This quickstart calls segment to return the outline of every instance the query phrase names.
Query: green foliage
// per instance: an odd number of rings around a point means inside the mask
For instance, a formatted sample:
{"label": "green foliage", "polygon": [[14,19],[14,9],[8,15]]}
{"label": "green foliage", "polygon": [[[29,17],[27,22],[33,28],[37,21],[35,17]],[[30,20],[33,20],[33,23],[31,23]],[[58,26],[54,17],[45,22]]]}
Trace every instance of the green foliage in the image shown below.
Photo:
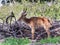
{"label": "green foliage", "polygon": [[6,42],[0,43],[0,45],[25,45],[29,43],[30,42],[28,38],[22,39],[24,38],[19,39],[18,37],[18,39],[14,38],[8,38],[4,41]]}
{"label": "green foliage", "polygon": [[53,38],[49,38],[40,40],[40,43],[43,44],[50,43],[54,43],[55,44],[60,43],[60,39],[59,41],[60,37],[55,37]]}
{"label": "green foliage", "polygon": [[[11,38],[6,38],[4,42],[0,43],[0,45],[23,45],[30,44],[31,43],[29,39],[27,38],[15,38],[9,37]],[[55,44],[59,44],[60,43],[60,39],[59,41],[60,37],[55,37],[51,38],[42,39],[38,42],[34,43],[36,44],[40,44],[38,43],[42,44],[46,44],[48,43]]]}
{"label": "green foliage", "polygon": [[[42,16],[40,15],[45,16],[49,18],[50,18],[54,19],[52,18],[60,19],[60,1],[59,0],[51,5],[52,6],[48,6],[46,2],[44,3],[40,3],[39,1],[36,3],[31,3],[27,1],[24,0],[22,3],[22,4],[18,3],[12,4],[14,5],[10,6],[5,5],[7,6],[2,6],[0,9],[1,10],[0,13],[0,17],[6,17],[10,14],[10,11],[13,11],[17,19],[18,18],[20,17],[19,13],[25,8],[27,8],[27,17],[38,16]],[[4,19],[5,19],[6,18],[4,18]]]}

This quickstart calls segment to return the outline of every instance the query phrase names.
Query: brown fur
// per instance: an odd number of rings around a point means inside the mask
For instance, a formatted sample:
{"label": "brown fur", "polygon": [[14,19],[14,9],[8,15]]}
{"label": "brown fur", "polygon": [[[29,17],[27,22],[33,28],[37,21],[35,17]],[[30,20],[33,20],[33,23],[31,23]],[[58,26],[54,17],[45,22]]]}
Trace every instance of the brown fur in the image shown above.
{"label": "brown fur", "polygon": [[49,38],[50,34],[49,29],[51,27],[51,23],[50,20],[44,17],[36,17],[26,18],[26,15],[22,15],[18,20],[18,21],[23,20],[25,23],[26,21],[26,25],[27,24],[30,26],[32,35],[32,39],[34,39],[35,28],[41,26],[43,26],[46,31],[48,35]]}

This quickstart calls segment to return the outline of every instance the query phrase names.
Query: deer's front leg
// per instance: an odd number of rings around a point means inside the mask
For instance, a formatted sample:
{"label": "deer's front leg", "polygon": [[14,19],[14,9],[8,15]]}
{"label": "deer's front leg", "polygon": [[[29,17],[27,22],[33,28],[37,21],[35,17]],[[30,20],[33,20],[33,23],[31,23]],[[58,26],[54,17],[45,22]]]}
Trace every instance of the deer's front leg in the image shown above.
{"label": "deer's front leg", "polygon": [[32,35],[32,40],[34,40],[34,36],[35,30],[33,26],[31,31]]}

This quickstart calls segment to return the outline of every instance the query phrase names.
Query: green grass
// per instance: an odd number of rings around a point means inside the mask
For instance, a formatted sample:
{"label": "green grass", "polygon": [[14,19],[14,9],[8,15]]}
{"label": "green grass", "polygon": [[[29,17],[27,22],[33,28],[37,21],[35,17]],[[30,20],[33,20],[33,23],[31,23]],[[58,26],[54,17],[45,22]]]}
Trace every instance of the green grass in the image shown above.
{"label": "green grass", "polygon": [[[0,45],[26,45],[31,43],[31,41],[27,38],[15,38],[9,37],[11,38],[6,38],[4,42],[0,43]],[[60,37],[53,37],[55,38],[50,38],[42,39],[38,42],[34,43],[37,44],[41,43],[39,44],[45,44],[50,43],[55,44],[59,43],[60,45]]]}
{"label": "green grass", "polygon": [[59,43],[60,45],[60,37],[56,37],[52,38],[42,39],[40,41],[41,44],[51,43],[55,44]]}
{"label": "green grass", "polygon": [[2,43],[0,43],[0,45],[25,45],[29,43],[30,42],[28,38],[23,39],[23,38],[18,39],[14,38],[6,38],[4,42]]}
{"label": "green grass", "polygon": [[[11,6],[6,6],[6,5],[0,8],[0,17],[5,17],[4,19],[5,21],[5,19],[10,13],[10,11],[13,11],[17,19],[20,17],[19,13],[24,9],[22,8],[27,8],[27,17],[37,16],[41,16],[41,15],[45,16],[49,18],[52,18],[57,17],[55,18],[60,19],[60,1],[58,0],[58,2],[53,4],[51,4],[53,5],[49,7],[47,4],[48,3],[38,3],[40,2],[34,3],[35,4],[25,1],[23,1],[22,4],[18,3],[16,3]],[[58,16],[55,16],[56,15]]]}

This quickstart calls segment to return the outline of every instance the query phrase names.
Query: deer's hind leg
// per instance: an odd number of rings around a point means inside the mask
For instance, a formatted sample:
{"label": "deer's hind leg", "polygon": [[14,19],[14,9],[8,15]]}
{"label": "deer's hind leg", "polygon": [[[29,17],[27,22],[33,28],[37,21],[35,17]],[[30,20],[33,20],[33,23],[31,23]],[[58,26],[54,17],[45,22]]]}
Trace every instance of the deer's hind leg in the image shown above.
{"label": "deer's hind leg", "polygon": [[46,29],[46,31],[49,39],[50,35],[50,31]]}
{"label": "deer's hind leg", "polygon": [[50,36],[50,32],[48,27],[44,26],[44,28],[48,36],[49,39]]}

